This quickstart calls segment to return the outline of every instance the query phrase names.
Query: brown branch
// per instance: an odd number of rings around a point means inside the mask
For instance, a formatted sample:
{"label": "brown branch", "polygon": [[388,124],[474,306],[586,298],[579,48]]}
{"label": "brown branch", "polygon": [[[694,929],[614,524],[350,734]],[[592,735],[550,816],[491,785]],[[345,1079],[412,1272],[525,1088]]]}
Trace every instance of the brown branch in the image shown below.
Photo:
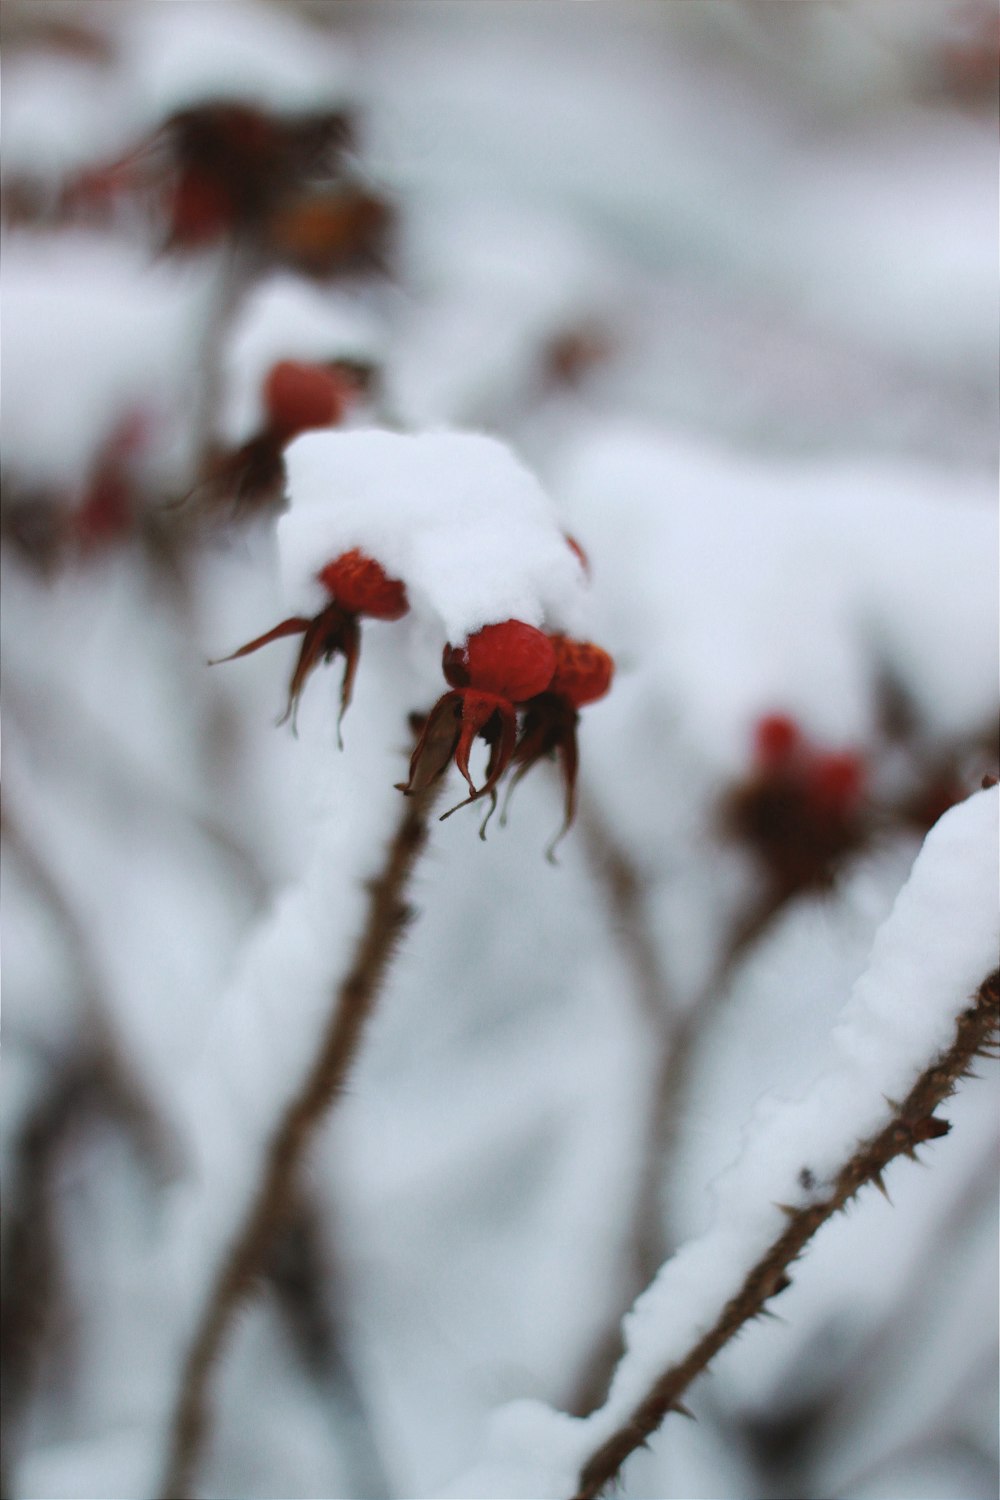
{"label": "brown branch", "polygon": [[305,1155],[353,1064],[366,1023],[385,980],[397,943],[412,913],[404,898],[408,883],[428,835],[428,818],[442,783],[437,780],[407,799],[381,871],[369,884],[369,909],[348,971],[341,984],[317,1056],[298,1093],[290,1101],[271,1141],[257,1193],[208,1294],[193,1342],[185,1360],[172,1421],[168,1462],[162,1489],[164,1500],[187,1500],[209,1431],[209,1379],[232,1325],[236,1311],[266,1265],[277,1235],[294,1210]]}
{"label": "brown branch", "polygon": [[787,1283],[787,1271],[820,1227],[869,1183],[882,1187],[882,1173],[890,1161],[903,1154],[913,1157],[917,1145],[946,1131],[946,1123],[932,1120],[934,1108],[953,1093],[958,1080],[969,1073],[973,1060],[996,1044],[1000,1022],[1000,973],[997,969],[983,983],[972,1004],[958,1016],[953,1044],[923,1073],[883,1130],[863,1143],[839,1173],[827,1198],[800,1209],[787,1208],[788,1225],[748,1274],[741,1288],[722,1310],[716,1322],[680,1362],[665,1371],[619,1429],[597,1448],[581,1469],[575,1500],[593,1500],[617,1475],[623,1463],[657,1429],[670,1411],[679,1409],[688,1387],[732,1337],[750,1320],[760,1315],[767,1300]]}

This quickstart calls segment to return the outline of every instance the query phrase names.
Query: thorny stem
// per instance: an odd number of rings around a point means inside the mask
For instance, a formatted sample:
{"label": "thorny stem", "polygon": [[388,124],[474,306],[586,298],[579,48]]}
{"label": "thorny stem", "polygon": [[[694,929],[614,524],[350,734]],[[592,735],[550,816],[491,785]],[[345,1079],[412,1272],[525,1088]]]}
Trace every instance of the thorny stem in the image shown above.
{"label": "thorny stem", "polygon": [[211,1375],[241,1302],[250,1293],[296,1203],[304,1159],[357,1054],[364,1027],[385,980],[396,945],[412,913],[404,898],[412,872],[427,839],[429,815],[442,785],[436,781],[407,798],[381,872],[369,884],[368,913],[349,968],[339,988],[326,1031],[310,1071],[287,1108],[271,1140],[259,1186],[243,1222],[212,1284],[192,1343],[185,1360],[171,1426],[167,1468],[162,1487],[163,1500],[187,1500],[210,1428],[209,1389]]}
{"label": "thorny stem", "polygon": [[954,1041],[919,1078],[903,1103],[893,1106],[893,1116],[883,1130],[862,1144],[836,1176],[831,1192],[823,1200],[801,1208],[786,1208],[787,1226],[745,1278],[741,1288],[721,1311],[714,1325],[681,1360],[663,1373],[621,1427],[596,1449],[583,1466],[574,1500],[593,1500],[616,1477],[623,1463],[660,1425],[671,1410],[683,1410],[682,1399],[690,1384],[745,1324],[762,1313],[767,1300],[787,1284],[787,1271],[820,1227],[854,1197],[861,1187],[871,1182],[882,1189],[882,1172],[897,1155],[914,1156],[916,1146],[936,1133],[927,1126],[935,1108],[954,1092],[958,1079],[968,1075],[973,1060],[996,1044],[1000,1022],[1000,969],[986,977],[972,1004],[957,1017]]}

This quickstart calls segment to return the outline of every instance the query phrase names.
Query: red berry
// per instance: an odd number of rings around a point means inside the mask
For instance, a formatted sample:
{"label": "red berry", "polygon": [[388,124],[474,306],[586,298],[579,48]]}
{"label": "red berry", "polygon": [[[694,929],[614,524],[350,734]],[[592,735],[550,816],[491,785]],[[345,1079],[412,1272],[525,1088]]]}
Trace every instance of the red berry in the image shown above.
{"label": "red berry", "polygon": [[807,784],[816,802],[829,810],[844,814],[854,811],[862,794],[865,778],[865,768],[861,757],[852,752],[819,752],[812,758],[808,770]]}
{"label": "red berry", "polygon": [[802,732],[795,720],[785,715],[773,714],[760,719],[754,729],[754,746],[755,756],[759,764],[771,768],[784,765],[803,744]]}
{"label": "red berry", "polygon": [[399,580],[390,578],[380,564],[358,549],[352,549],[325,566],[317,576],[337,603],[347,612],[388,621],[397,620],[407,613],[409,607],[404,583]]}
{"label": "red berry", "polygon": [[470,687],[515,702],[525,701],[544,691],[551,682],[556,664],[555,650],[549,637],[539,630],[520,621],[510,620],[486,626],[470,637],[463,647],[445,646],[443,667],[446,678],[454,688]]}
{"label": "red berry", "polygon": [[613,659],[602,648],[590,642],[583,642],[561,635],[550,636],[556,655],[556,669],[548,689],[569,701],[575,709],[604,697],[609,690],[614,670]]}
{"label": "red berry", "polygon": [[272,368],[264,384],[264,400],[270,427],[284,441],[306,430],[336,425],[342,418],[347,393],[342,382],[329,370],[321,366],[291,361],[281,361]]}

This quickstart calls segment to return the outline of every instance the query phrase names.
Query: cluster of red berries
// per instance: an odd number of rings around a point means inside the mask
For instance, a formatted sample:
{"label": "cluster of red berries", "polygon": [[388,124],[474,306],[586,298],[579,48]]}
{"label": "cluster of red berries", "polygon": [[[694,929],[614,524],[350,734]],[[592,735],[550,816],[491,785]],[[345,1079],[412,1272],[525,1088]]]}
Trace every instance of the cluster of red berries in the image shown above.
{"label": "cluster of red berries", "polygon": [[[538,760],[554,754],[559,757],[565,789],[564,833],[574,816],[577,766],[576,727],[580,708],[603,697],[610,690],[614,661],[601,647],[560,634],[549,634],[515,619],[483,627],[459,647],[445,646],[442,669],[450,687],[430,712],[411,758],[409,780],[400,789],[410,794],[439,777],[453,759],[469,787],[470,795],[450,812],[488,795],[494,801],[498,784],[508,767],[515,766],[511,789]],[[485,782],[477,788],[470,773],[469,754],[477,735],[490,747]]]}
{"label": "cluster of red berries", "polygon": [[[482,627],[459,646],[445,645],[442,668],[449,687],[423,722],[402,791],[409,795],[432,784],[455,762],[471,792],[459,807],[489,796],[494,806],[497,786],[509,767],[515,767],[511,787],[539,760],[556,754],[560,762],[565,790],[564,832],[574,818],[577,765],[576,727],[580,708],[603,697],[611,687],[613,660],[601,647],[511,619]],[[361,618],[398,621],[409,609],[404,582],[390,577],[378,562],[355,548],[326,565],[317,576],[331,600],[315,618],[291,617],[222,660],[240,658],[277,639],[299,634],[304,638],[290,681],[288,702],[280,723],[293,716],[306,681],[315,666],[341,655],[345,659],[340,719],[350,701],[359,656]],[[468,760],[477,736],[490,748],[483,785],[476,787]]]}
{"label": "cluster of red berries", "polygon": [[394,217],[387,202],[348,174],[345,165],[355,132],[351,120],[340,111],[284,118],[238,102],[207,102],[172,115],[159,130],[120,160],[85,169],[64,184],[62,211],[70,217],[107,218],[126,200],[154,200],[156,216],[165,219],[167,248],[193,251],[235,235],[254,241],[266,258],[320,277],[381,266]]}
{"label": "cluster of red berries", "polygon": [[753,766],[748,777],[727,800],[726,817],[731,832],[752,847],[765,864],[777,886],[786,891],[830,884],[838,861],[861,844],[866,833],[864,801],[866,770],[863,758],[855,751],[826,749],[811,742],[795,720],[783,714],[771,714],[758,721],[753,732]]}

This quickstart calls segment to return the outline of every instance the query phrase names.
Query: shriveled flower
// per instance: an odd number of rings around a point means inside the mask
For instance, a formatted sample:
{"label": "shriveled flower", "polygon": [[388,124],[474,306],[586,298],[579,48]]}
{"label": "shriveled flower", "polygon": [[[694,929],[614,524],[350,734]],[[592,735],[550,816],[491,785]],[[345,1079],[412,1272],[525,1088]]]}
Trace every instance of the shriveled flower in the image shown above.
{"label": "shriveled flower", "polygon": [[294,721],[298,703],[309,675],[318,664],[331,662],[337,654],[344,656],[345,665],[341,691],[338,729],[351,698],[360,653],[360,619],[365,617],[387,621],[399,620],[407,613],[409,606],[404,583],[387,575],[381,564],[358,549],[351,549],[324,566],[317,576],[332,601],[314,618],[292,616],[224,658],[217,659],[212,665],[241,658],[276,640],[298,634],[304,637],[290,682],[287,707],[278,722]]}

